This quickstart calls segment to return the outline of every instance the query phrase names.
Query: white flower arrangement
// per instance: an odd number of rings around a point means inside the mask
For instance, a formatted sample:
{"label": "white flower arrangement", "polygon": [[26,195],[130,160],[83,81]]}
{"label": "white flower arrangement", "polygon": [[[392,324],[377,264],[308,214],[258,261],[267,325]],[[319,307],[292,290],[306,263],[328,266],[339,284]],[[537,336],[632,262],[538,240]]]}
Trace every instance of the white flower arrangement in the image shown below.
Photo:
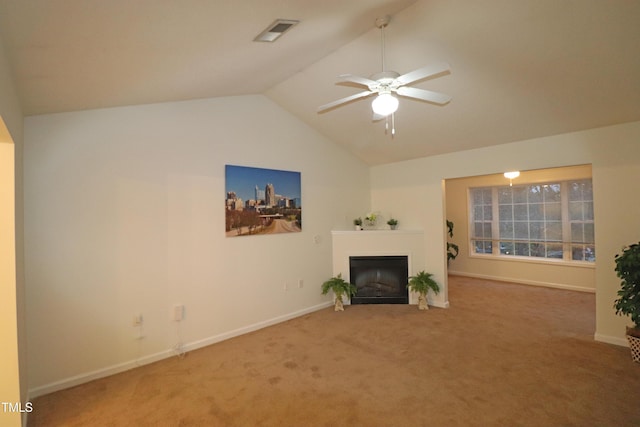
{"label": "white flower arrangement", "polygon": [[377,215],[374,213],[372,212],[366,215],[365,219],[370,222],[375,222],[377,218]]}

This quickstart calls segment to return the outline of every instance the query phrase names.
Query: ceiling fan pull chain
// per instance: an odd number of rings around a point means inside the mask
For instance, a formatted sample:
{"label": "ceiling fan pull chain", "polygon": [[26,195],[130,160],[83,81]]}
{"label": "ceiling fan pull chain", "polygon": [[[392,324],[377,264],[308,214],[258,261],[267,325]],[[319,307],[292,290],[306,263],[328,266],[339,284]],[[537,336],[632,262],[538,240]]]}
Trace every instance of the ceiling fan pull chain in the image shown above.
{"label": "ceiling fan pull chain", "polygon": [[392,128],[391,133],[391,137],[393,140],[395,133],[395,113],[392,113],[391,116]]}
{"label": "ceiling fan pull chain", "polygon": [[385,119],[385,135],[388,134],[389,126],[389,116],[386,116]]}

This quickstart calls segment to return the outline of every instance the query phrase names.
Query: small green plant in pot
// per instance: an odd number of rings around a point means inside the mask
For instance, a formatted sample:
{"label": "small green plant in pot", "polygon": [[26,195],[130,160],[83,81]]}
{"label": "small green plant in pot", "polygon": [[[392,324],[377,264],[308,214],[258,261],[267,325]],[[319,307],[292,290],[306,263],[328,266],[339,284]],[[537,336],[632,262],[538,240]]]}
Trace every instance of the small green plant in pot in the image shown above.
{"label": "small green plant in pot", "polygon": [[626,315],[630,317],[635,327],[626,327],[626,335],[632,351],[633,361],[640,362],[640,241],[623,249],[622,253],[615,256],[615,270],[617,275],[621,280],[621,287],[617,293],[618,297],[613,304],[617,315]]}
{"label": "small green plant in pot", "polygon": [[358,217],[353,220],[354,225],[356,230],[361,230],[362,228],[362,218]]}
{"label": "small green plant in pot", "polygon": [[322,288],[322,294],[325,295],[331,290],[335,294],[334,311],[344,311],[343,302],[343,296],[349,297],[356,295],[357,291],[356,286],[346,281],[342,278],[341,273],[337,276],[332,278],[323,283]]}
{"label": "small green plant in pot", "polygon": [[398,222],[396,219],[392,218],[390,218],[387,222],[387,223],[393,231],[394,230],[397,228]]}
{"label": "small green plant in pot", "polygon": [[410,290],[419,294],[418,310],[428,310],[427,295],[428,291],[431,290],[436,294],[438,294],[440,289],[438,283],[432,278],[433,274],[421,271],[415,275],[410,277],[407,286]]}

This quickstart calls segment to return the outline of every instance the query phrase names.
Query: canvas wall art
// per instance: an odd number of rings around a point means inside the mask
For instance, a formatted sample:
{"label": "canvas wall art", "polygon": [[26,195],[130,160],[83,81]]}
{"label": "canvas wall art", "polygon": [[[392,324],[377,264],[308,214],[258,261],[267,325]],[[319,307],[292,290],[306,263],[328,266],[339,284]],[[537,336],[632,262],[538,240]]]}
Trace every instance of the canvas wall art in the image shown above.
{"label": "canvas wall art", "polygon": [[278,170],[229,165],[225,165],[225,183],[226,237],[233,237],[266,234],[300,232],[302,227],[301,218],[301,176],[300,172]]}

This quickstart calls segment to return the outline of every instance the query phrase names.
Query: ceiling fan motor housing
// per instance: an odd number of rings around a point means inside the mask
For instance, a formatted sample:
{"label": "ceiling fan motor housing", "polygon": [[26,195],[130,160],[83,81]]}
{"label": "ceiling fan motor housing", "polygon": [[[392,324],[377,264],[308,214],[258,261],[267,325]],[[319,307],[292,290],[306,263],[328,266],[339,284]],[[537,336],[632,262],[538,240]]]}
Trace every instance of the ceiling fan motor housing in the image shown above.
{"label": "ceiling fan motor housing", "polygon": [[392,71],[385,71],[378,73],[371,76],[371,80],[375,81],[375,84],[371,84],[367,87],[373,92],[381,93],[386,92],[395,91],[399,85],[396,81],[397,77],[399,77],[399,73]]}
{"label": "ceiling fan motor housing", "polygon": [[394,80],[400,76],[400,74],[394,71],[382,71],[384,72],[377,73],[371,76],[370,78],[381,83],[390,83]]}

